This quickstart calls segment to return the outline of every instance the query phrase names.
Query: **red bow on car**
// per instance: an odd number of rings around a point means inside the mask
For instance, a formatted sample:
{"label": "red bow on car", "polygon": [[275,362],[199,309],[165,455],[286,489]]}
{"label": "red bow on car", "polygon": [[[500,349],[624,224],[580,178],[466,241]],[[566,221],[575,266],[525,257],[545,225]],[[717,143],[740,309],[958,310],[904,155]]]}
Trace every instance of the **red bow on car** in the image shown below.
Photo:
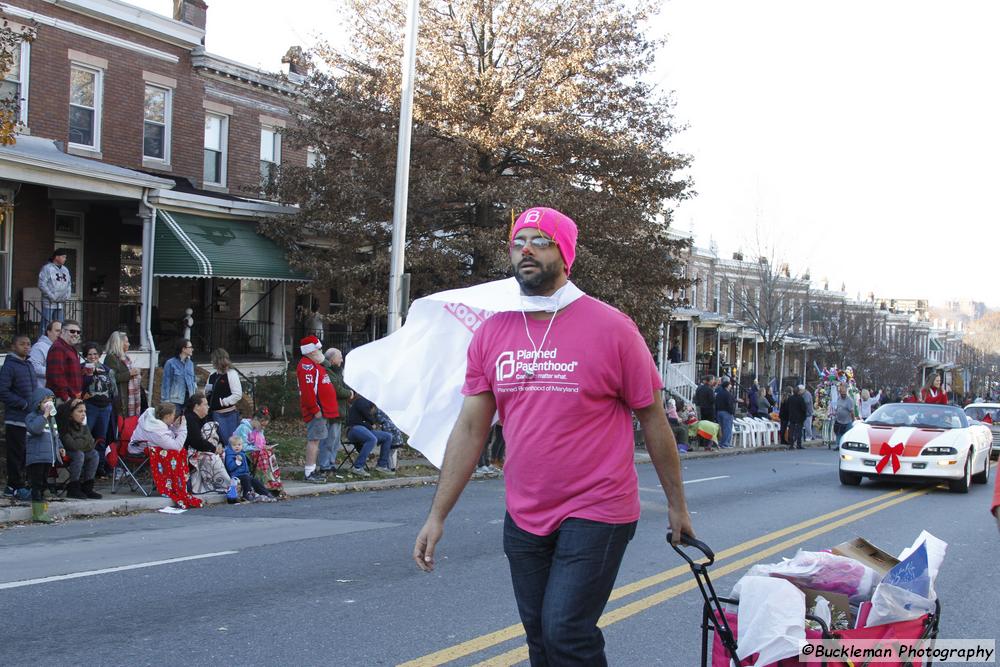
{"label": "red bow on car", "polygon": [[902,443],[892,446],[887,443],[883,443],[880,453],[883,457],[876,465],[876,472],[880,474],[891,460],[893,474],[897,473],[900,467],[899,457],[903,452],[904,447]]}

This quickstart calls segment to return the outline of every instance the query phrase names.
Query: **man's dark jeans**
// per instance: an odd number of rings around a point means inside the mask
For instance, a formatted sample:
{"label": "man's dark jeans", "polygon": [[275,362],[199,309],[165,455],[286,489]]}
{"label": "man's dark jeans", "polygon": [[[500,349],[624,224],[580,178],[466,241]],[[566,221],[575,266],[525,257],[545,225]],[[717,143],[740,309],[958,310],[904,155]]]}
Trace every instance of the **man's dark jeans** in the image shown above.
{"label": "man's dark jeans", "polygon": [[803,423],[793,421],[789,423],[789,445],[792,447],[801,448],[802,446]]}
{"label": "man's dark jeans", "polygon": [[636,523],[612,524],[576,518],[567,519],[551,535],[539,536],[519,529],[508,513],[504,526],[504,550],[508,559],[519,614],[525,628],[531,667],[582,665],[599,667],[607,664],[604,652],[604,638],[597,624],[611,593],[626,546],[635,533]]}

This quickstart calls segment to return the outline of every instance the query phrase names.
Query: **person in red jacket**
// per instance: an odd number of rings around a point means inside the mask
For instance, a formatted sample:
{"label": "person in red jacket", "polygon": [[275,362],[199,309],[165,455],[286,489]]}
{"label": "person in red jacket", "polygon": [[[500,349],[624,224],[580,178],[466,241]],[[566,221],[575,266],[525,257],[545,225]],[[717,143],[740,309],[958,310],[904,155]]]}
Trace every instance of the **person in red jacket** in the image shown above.
{"label": "person in red jacket", "polygon": [[80,343],[81,328],[79,323],[73,320],[65,320],[59,337],[53,343],[46,358],[46,386],[61,403],[74,398],[82,398],[83,376],[80,357],[75,346]]}
{"label": "person in red jacket", "polygon": [[948,401],[946,393],[941,386],[941,376],[935,373],[923,390],[921,397],[923,402],[936,404],[947,405]]}
{"label": "person in red jacket", "polygon": [[297,374],[302,416],[307,428],[306,464],[304,468],[306,482],[322,483],[327,480],[316,470],[319,442],[327,438],[331,420],[339,416],[336,391],[323,365],[324,357],[319,339],[314,336],[307,336],[300,341],[300,350],[303,355],[298,365]]}

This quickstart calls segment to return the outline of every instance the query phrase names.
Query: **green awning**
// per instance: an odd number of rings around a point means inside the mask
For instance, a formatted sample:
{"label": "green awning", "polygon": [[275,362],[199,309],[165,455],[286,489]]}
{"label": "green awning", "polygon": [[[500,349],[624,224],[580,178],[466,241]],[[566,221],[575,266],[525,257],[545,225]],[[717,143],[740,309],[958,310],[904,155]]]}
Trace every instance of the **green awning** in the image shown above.
{"label": "green awning", "polygon": [[943,347],[942,343],[936,338],[929,338],[929,347],[930,351],[942,351]]}
{"label": "green awning", "polygon": [[161,210],[157,212],[153,267],[154,275],[160,277],[252,279],[260,280],[308,282],[309,278],[290,267],[281,248],[272,241],[256,232],[254,221],[211,217]]}

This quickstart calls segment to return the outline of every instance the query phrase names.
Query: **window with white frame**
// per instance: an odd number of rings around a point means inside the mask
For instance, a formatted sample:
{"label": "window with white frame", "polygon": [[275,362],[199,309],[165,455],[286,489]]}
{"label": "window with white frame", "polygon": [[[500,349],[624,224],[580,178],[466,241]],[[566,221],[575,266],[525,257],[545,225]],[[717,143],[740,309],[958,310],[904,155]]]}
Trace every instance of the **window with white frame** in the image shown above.
{"label": "window with white frame", "polygon": [[312,147],[307,148],[306,165],[309,169],[323,164],[323,159],[319,149]]}
{"label": "window with white frame", "polygon": [[714,290],[713,300],[712,305],[712,311],[716,313],[721,313],[721,282],[716,282]]}
{"label": "window with white frame", "polygon": [[734,284],[730,281],[727,285],[728,309],[728,313],[729,317],[733,317],[735,310],[735,291]]}
{"label": "window with white frame", "polygon": [[204,162],[203,179],[205,183],[215,185],[224,186],[226,182],[227,146],[228,136],[228,117],[220,114],[207,113],[205,117],[204,148]]}
{"label": "window with white frame", "polygon": [[260,137],[260,170],[262,186],[266,186],[274,174],[281,161],[281,146],[280,135],[275,128],[265,126],[261,128]]}
{"label": "window with white frame", "polygon": [[240,319],[244,321],[257,322],[269,322],[269,307],[268,296],[270,291],[267,281],[247,279],[240,282],[241,302],[240,307],[246,314]]}
{"label": "window with white frame", "polygon": [[12,52],[10,70],[0,83],[0,101],[11,103],[9,107],[14,113],[15,120],[26,125],[28,120],[27,109],[28,82],[30,43],[24,42],[15,46]]}
{"label": "window with white frame", "polygon": [[11,263],[10,251],[12,238],[12,219],[14,208],[11,204],[13,200],[13,193],[0,193],[0,308],[6,309],[10,307],[12,296],[10,282],[12,268]]}
{"label": "window with white frame", "polygon": [[694,308],[698,308],[698,287],[699,277],[697,273],[695,273],[691,285],[691,306]]}
{"label": "window with white frame", "polygon": [[144,98],[143,153],[143,158],[161,161],[166,163],[170,161],[171,113],[172,91],[167,88],[146,84]]}
{"label": "window with white frame", "polygon": [[71,67],[70,85],[69,134],[70,144],[89,149],[100,150],[103,72],[99,69],[73,63]]}

